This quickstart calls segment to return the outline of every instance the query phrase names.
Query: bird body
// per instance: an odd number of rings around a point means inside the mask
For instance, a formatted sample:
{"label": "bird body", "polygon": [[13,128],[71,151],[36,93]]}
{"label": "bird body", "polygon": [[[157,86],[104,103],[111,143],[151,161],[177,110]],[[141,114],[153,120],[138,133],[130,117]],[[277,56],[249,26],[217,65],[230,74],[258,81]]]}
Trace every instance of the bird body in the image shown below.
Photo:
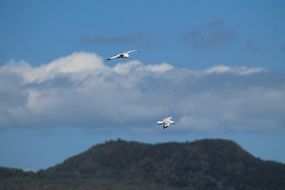
{"label": "bird body", "polygon": [[105,60],[110,60],[114,59],[118,58],[116,59],[123,58],[129,58],[130,55],[129,54],[133,52],[140,52],[137,50],[130,50],[128,51],[119,53],[108,58]]}
{"label": "bird body", "polygon": [[175,123],[172,119],[172,117],[168,117],[164,118],[162,121],[158,121],[157,124],[158,125],[163,127],[163,129],[167,128],[167,127],[171,126],[171,124],[175,125]]}

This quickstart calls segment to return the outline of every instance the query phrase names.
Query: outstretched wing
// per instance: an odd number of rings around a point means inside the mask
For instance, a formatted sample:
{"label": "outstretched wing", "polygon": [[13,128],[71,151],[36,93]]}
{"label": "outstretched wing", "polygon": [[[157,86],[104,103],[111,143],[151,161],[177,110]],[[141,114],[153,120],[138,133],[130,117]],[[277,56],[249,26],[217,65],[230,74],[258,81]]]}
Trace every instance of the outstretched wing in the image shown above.
{"label": "outstretched wing", "polygon": [[115,55],[110,57],[105,60],[111,60],[119,57],[120,55],[121,54],[117,54]]}
{"label": "outstretched wing", "polygon": [[163,125],[163,121],[159,121],[158,120],[157,125]]}
{"label": "outstretched wing", "polygon": [[130,54],[128,53],[137,52],[135,51],[140,52],[138,50],[130,50],[126,52],[126,53]]}

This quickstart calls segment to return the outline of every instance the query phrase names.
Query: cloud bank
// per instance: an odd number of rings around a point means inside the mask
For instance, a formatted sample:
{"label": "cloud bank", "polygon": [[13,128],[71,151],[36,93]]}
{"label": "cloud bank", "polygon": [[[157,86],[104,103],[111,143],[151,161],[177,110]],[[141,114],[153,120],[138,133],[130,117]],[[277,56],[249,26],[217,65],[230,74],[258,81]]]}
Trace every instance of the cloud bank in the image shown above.
{"label": "cloud bank", "polygon": [[231,67],[224,65],[218,65],[202,70],[193,70],[185,68],[175,68],[171,64],[165,63],[150,65],[135,60],[116,64],[105,63],[101,57],[94,53],[78,52],[65,57],[59,58],[49,63],[38,66],[33,66],[23,61],[11,61],[0,68],[0,127],[4,128],[19,127],[85,127],[100,131],[110,131],[115,128],[120,130],[146,132],[154,130],[156,121],[166,116],[173,116],[177,123],[176,130],[182,132],[224,130],[261,132],[269,133],[284,132],[285,92],[285,78],[284,74],[267,71],[263,68]]}

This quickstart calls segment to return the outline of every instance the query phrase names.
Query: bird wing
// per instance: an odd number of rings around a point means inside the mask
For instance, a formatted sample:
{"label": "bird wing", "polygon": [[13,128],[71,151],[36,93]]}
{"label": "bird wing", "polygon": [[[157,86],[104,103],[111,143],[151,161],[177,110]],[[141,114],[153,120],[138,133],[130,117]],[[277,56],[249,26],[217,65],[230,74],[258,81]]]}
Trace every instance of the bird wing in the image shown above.
{"label": "bird wing", "polygon": [[125,53],[131,53],[139,50],[130,50]]}
{"label": "bird wing", "polygon": [[117,54],[108,58],[107,59],[107,60],[111,60],[116,58],[120,56],[120,54]]}
{"label": "bird wing", "polygon": [[159,121],[158,120],[157,125],[163,125],[163,121]]}

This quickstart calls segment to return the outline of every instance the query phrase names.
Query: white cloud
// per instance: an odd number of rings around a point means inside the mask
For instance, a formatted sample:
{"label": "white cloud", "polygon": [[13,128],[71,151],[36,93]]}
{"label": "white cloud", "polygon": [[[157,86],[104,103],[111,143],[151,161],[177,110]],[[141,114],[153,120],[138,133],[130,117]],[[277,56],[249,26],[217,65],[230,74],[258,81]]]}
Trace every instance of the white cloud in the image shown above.
{"label": "white cloud", "polygon": [[284,131],[284,118],[282,114],[285,110],[285,78],[283,74],[272,73],[262,68],[234,67],[219,65],[204,70],[176,69],[171,65],[166,63],[151,65],[147,65],[139,61],[131,61],[117,64],[112,67],[104,63],[102,58],[93,53],[79,52],[55,60],[49,63],[38,66],[33,66],[23,61],[12,61],[0,68],[0,127],[50,127],[54,126],[87,127],[92,127],[99,131],[102,129],[107,130],[116,127],[130,131],[147,131],[142,129],[155,126],[156,120],[172,114],[177,122],[176,130],[187,131],[210,131],[222,129],[231,130],[243,130],[259,132],[275,132]]}
{"label": "white cloud", "polygon": [[263,68],[259,68],[241,67],[231,67],[224,65],[219,65],[212,67],[205,70],[206,73],[209,74],[217,74],[230,73],[243,75],[250,74],[265,72],[266,70]]}
{"label": "white cloud", "polygon": [[148,72],[159,73],[164,73],[169,71],[173,69],[174,67],[171,65],[166,63],[150,65],[145,65],[142,63],[138,61],[133,61],[125,63],[120,63],[114,67],[114,71],[117,73],[121,74],[125,74],[134,71],[140,71],[144,72],[144,71]]}
{"label": "white cloud", "polygon": [[133,61],[123,64],[121,63],[115,66],[114,69],[115,72],[120,74],[124,74],[129,73],[129,72],[142,66],[142,63],[138,61]]}
{"label": "white cloud", "polygon": [[151,65],[147,65],[146,68],[146,69],[156,73],[164,73],[169,71],[173,69],[174,67],[171,65],[166,63],[162,63],[162,64]]}

